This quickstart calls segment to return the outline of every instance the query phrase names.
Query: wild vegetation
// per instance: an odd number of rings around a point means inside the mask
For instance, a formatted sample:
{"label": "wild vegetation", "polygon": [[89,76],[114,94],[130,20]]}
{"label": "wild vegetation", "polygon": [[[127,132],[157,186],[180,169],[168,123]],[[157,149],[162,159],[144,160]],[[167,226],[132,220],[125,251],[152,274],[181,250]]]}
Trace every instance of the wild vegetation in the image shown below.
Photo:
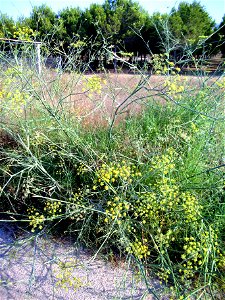
{"label": "wild vegetation", "polygon": [[[171,299],[222,299],[225,289],[225,241],[224,228],[225,224],[224,181],[224,103],[225,83],[224,72],[220,71],[220,76],[209,76],[196,66],[199,76],[181,76],[179,67],[171,60],[168,52],[154,55],[152,72],[146,72],[129,62],[122,60],[132,73],[124,75],[122,70],[112,75],[104,67],[101,74],[86,74],[87,67],[93,59],[93,55],[101,55],[94,47],[89,61],[80,62],[80,54],[87,45],[82,45],[66,57],[72,67],[69,74],[62,69],[48,69],[43,66],[41,73],[37,73],[35,56],[29,43],[11,45],[11,55],[6,47],[0,52],[1,67],[0,86],[0,193],[1,197],[0,212],[1,220],[17,223],[25,229],[35,234],[72,235],[78,244],[94,249],[98,253],[109,254],[121,259],[129,258],[135,271],[146,284],[146,288],[159,299],[156,293],[149,288],[149,278],[156,275],[167,288],[164,293]],[[53,52],[47,43],[42,51],[44,61],[46,53]],[[100,8],[105,6],[91,6]]]}
{"label": "wild vegetation", "polygon": [[[50,7],[43,5],[33,8],[30,17],[24,18],[20,18],[16,21],[9,16],[2,14],[0,16],[0,37],[23,40],[41,41],[51,45],[51,55],[62,57],[65,64],[67,61],[67,56],[70,52],[81,50],[80,57],[87,62],[91,63],[91,67],[96,69],[102,65],[109,68],[112,62],[114,52],[120,57],[129,57],[134,64],[135,57],[141,56],[143,58],[150,54],[163,53],[169,53],[178,62],[178,58],[184,58],[179,62],[182,66],[186,61],[187,57],[183,57],[184,54],[190,53],[194,56],[202,55],[206,58],[221,51],[224,56],[224,16],[220,24],[216,25],[214,20],[200,3],[195,1],[191,4],[182,2],[168,14],[155,13],[151,15],[147,12],[136,2],[129,0],[119,0],[115,1],[107,0],[102,4],[91,4],[90,7],[82,11],[80,8],[68,7],[56,13]],[[95,65],[92,60],[93,54],[93,50],[96,55],[94,55]],[[50,54],[46,49],[46,54]]]}

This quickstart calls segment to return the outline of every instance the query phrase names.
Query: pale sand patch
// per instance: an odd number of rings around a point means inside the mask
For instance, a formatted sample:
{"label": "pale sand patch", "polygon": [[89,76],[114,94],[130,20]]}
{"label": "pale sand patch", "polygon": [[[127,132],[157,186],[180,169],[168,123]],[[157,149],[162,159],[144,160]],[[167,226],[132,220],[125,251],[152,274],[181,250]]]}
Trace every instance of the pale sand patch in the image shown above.
{"label": "pale sand patch", "polygon": [[[136,300],[140,299],[151,300],[156,299],[151,292],[151,288],[158,295],[158,299],[166,299],[166,297],[159,296],[162,292],[162,288],[157,280],[149,279],[149,293],[144,283],[137,280],[137,277],[125,263],[118,267],[106,262],[98,257],[93,260],[93,256],[87,251],[81,249],[77,249],[72,243],[52,240],[52,239],[37,235],[26,234],[19,237],[14,237],[13,227],[7,224],[0,223],[0,300],[42,300],[46,299],[67,300],[114,300],[121,299],[125,300],[132,299]],[[63,288],[59,275],[72,279],[72,286],[65,284]],[[76,288],[76,283],[81,283],[82,286]]]}

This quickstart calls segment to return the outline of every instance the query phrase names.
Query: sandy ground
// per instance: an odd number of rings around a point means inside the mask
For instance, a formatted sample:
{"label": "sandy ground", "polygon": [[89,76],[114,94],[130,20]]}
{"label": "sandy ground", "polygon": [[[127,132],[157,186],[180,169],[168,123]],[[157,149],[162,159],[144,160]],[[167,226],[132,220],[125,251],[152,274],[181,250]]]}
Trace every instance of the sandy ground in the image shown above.
{"label": "sandy ground", "polygon": [[157,280],[150,280],[148,290],[145,284],[139,280],[125,263],[119,267],[106,262],[98,257],[94,257],[87,251],[76,248],[70,241],[64,242],[56,241],[39,235],[23,234],[18,237],[14,236],[14,226],[0,222],[0,300],[42,300],[47,299],[51,300],[55,299],[60,300],[114,300],[121,299],[125,300],[132,299],[136,300],[141,299],[150,300],[157,299],[150,291],[157,293],[159,299],[167,299],[160,295],[162,288]]}

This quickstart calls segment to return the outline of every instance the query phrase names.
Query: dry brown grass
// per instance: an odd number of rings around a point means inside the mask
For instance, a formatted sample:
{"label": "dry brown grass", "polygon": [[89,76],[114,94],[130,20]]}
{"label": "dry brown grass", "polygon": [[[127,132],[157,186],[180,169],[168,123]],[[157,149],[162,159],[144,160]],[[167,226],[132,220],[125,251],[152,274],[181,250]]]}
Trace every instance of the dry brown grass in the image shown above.
{"label": "dry brown grass", "polygon": [[[85,126],[99,127],[97,126],[107,126],[112,120],[116,112],[116,123],[134,114],[140,113],[148,102],[153,99],[162,103],[165,103],[162,93],[165,89],[164,83],[169,77],[156,75],[149,76],[135,74],[115,73],[105,73],[97,74],[97,76],[106,81],[106,84],[102,84],[102,88],[101,93],[91,92],[91,97],[89,91],[84,90],[85,82],[94,74],[88,74],[64,73],[60,74],[53,70],[49,69],[44,69],[41,77],[37,78],[33,78],[32,83],[34,90],[34,94],[45,103],[49,104],[56,109],[69,112],[68,116],[74,117]],[[212,84],[219,77],[214,77],[180,76],[185,85],[185,92],[188,94],[192,89],[202,85],[203,80],[208,85]],[[30,111],[35,115],[35,104]],[[141,85],[140,89],[136,88]]]}
{"label": "dry brown grass", "polygon": [[[54,97],[53,105],[58,105],[59,101],[59,97],[63,97],[62,107],[68,111],[71,115],[75,115],[85,126],[89,125],[93,126],[106,125],[111,121],[116,111],[118,113],[117,122],[122,119],[141,112],[145,104],[151,99],[158,101],[164,102],[161,92],[165,89],[164,84],[167,77],[154,75],[150,77],[145,78],[141,75],[125,74],[98,74],[99,77],[106,81],[106,84],[103,84],[101,93],[99,94],[95,92],[90,96],[88,91],[83,91],[85,80],[94,75],[84,75],[70,74],[66,73],[61,76],[59,83],[61,87],[60,93]],[[193,88],[200,87],[203,81],[208,85],[212,84],[217,78],[204,78],[192,76],[183,76],[182,78],[186,88],[186,93],[189,93]],[[142,88],[134,93],[141,80],[143,83]],[[53,74],[53,78],[55,75],[55,80],[58,80],[57,74]],[[53,79],[50,83],[52,88]]]}

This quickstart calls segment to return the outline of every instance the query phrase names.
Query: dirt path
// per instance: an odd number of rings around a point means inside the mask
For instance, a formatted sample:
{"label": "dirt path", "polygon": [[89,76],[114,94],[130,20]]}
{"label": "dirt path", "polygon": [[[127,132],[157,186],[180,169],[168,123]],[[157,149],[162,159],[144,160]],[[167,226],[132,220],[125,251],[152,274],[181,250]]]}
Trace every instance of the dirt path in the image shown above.
{"label": "dirt path", "polygon": [[[152,294],[147,291],[145,284],[137,281],[135,276],[127,266],[116,267],[98,258],[94,259],[88,252],[74,247],[72,243],[64,243],[51,240],[38,235],[25,234],[19,237],[15,237],[13,227],[4,223],[0,223],[0,300],[42,300],[47,299],[51,300],[55,299],[60,300],[103,300],[132,299],[136,300],[143,299],[147,300],[156,299]],[[161,289],[158,280],[152,280],[149,284],[149,288],[156,292],[158,296]],[[160,295],[158,299],[166,299]]]}

